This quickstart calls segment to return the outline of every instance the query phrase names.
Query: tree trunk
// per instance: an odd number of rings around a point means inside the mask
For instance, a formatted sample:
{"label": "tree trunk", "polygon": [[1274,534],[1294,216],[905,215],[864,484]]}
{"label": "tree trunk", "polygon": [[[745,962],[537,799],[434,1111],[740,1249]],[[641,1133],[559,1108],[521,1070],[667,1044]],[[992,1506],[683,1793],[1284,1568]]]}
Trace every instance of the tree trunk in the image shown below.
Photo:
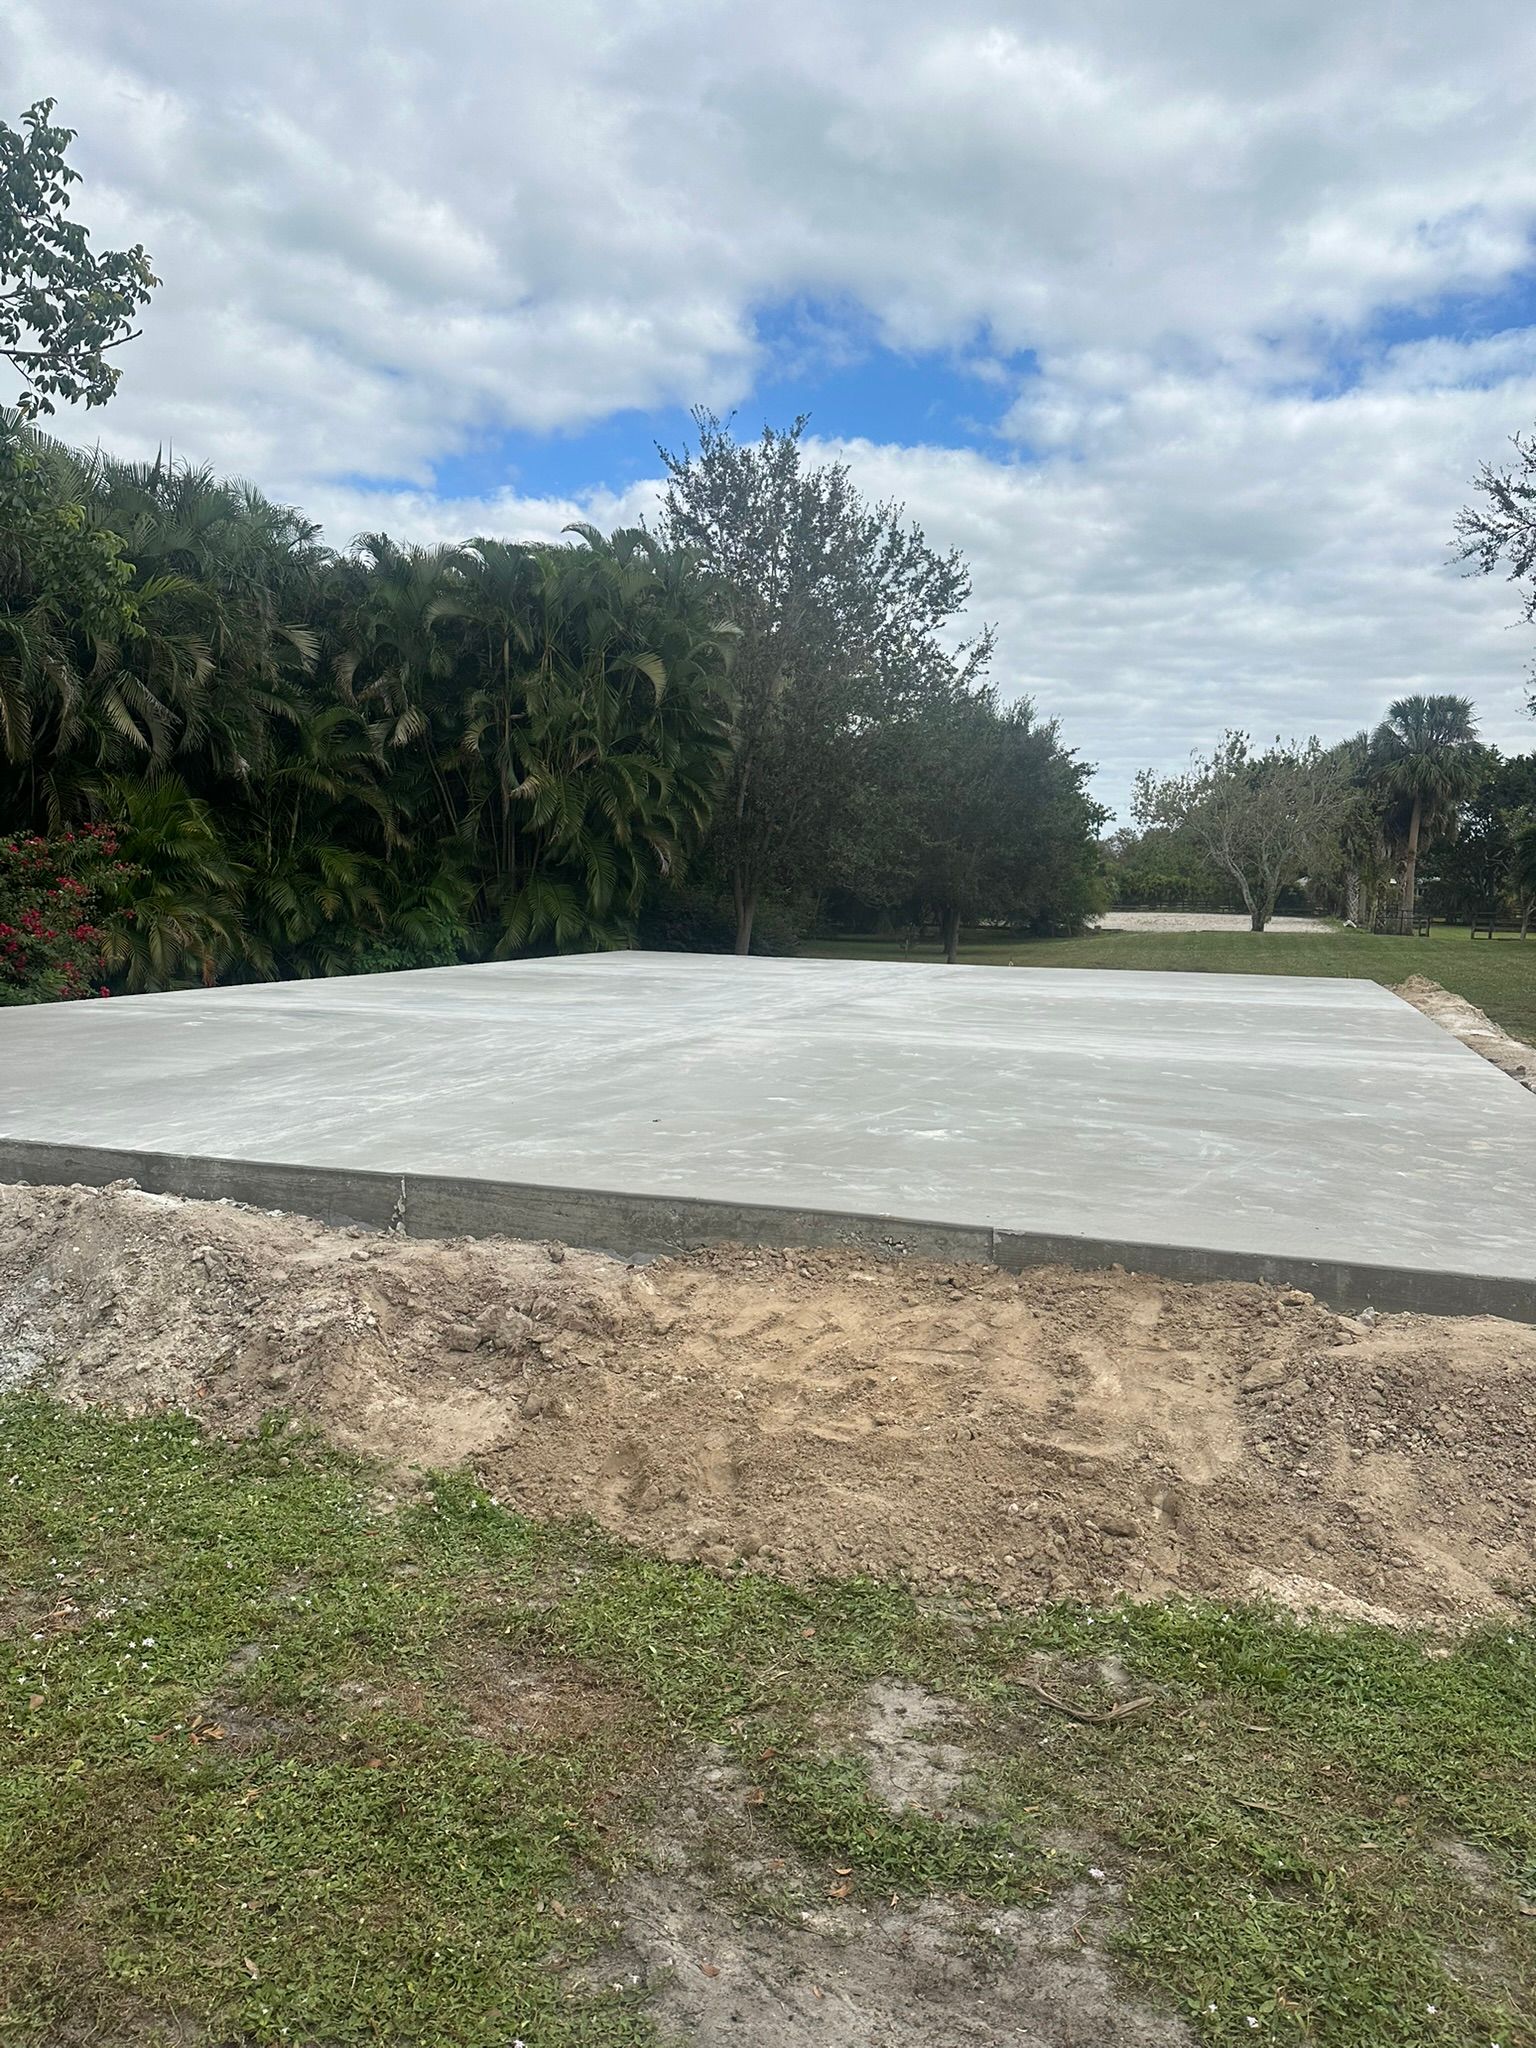
{"label": "tree trunk", "polygon": [[1344,910],[1345,922],[1358,926],[1360,922],[1361,898],[1361,882],[1358,870],[1351,869],[1346,872],[1344,880]]}
{"label": "tree trunk", "polygon": [[751,939],[758,893],[755,888],[748,888],[739,876],[735,888],[735,900],[737,915],[737,928],[734,949],[736,956],[746,956],[750,953]]}
{"label": "tree trunk", "polygon": [[1402,887],[1401,907],[1403,925],[1410,924],[1414,911],[1416,891],[1416,871],[1421,825],[1421,798],[1415,794],[1410,819]]}
{"label": "tree trunk", "polygon": [[961,913],[958,907],[946,907],[942,916],[942,929],[946,964],[958,964],[961,926]]}
{"label": "tree trunk", "polygon": [[1261,898],[1257,897],[1246,876],[1239,872],[1237,877],[1242,897],[1250,916],[1250,931],[1255,932],[1262,932],[1268,915]]}

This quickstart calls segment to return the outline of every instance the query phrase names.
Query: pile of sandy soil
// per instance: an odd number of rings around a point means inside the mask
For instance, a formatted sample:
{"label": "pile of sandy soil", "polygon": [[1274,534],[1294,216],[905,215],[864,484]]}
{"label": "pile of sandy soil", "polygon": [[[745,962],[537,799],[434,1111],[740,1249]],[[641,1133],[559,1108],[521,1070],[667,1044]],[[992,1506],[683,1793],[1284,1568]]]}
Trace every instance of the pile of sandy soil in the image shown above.
{"label": "pile of sandy soil", "polygon": [[1509,1034],[1472,1003],[1424,976],[1413,976],[1395,988],[1395,993],[1526,1087],[1536,1093],[1536,1048]]}
{"label": "pile of sandy soil", "polygon": [[335,1439],[406,1464],[470,1464],[504,1503],[537,1515],[583,1514],[663,1554],[806,1576],[867,1570],[931,1591],[970,1582],[999,1604],[1116,1593],[1266,1594],[1301,1608],[1444,1621],[1501,1610],[1507,1594],[1536,1591],[1536,1328],[1490,1319],[1338,1316],[1298,1292],[1047,1269],[1016,1277],[982,1266],[874,1262],[858,1255],[722,1249],[636,1267],[592,1254],[507,1240],[427,1242],[339,1229],[226,1204],[184,1202],[119,1186],[102,1190],[0,1187],[0,1384],[36,1383],[73,1402],[185,1406],[218,1432],[247,1433],[275,1406],[312,1419]]}

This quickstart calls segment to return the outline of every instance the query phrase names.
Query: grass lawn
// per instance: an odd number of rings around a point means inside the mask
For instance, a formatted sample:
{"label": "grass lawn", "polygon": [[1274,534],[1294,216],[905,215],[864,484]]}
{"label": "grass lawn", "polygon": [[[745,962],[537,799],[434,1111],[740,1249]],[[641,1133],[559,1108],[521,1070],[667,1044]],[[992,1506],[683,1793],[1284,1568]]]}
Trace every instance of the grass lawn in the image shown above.
{"label": "grass lawn", "polygon": [[[1536,1043],[1536,940],[1471,940],[1465,929],[1435,928],[1427,938],[1378,936],[1344,931],[1323,935],[1220,933],[1103,933],[1075,939],[1037,941],[1001,940],[991,933],[971,932],[962,948],[962,961],[978,964],[1017,963],[1030,966],[1358,977],[1393,985],[1419,973],[1466,997],[1514,1035]],[[806,953],[833,958],[901,959],[900,941],[874,938],[817,943],[806,947]],[[942,959],[940,946],[913,947],[911,959]]]}
{"label": "grass lawn", "polygon": [[[1209,2042],[1318,2043],[1327,2048],[1531,2048],[1536,1963],[1536,1626],[1492,1627],[1450,1650],[1380,1629],[1310,1630],[1257,1611],[1169,1606],[986,1620],[961,1598],[937,1606],[864,1581],[799,1592],[760,1576],[721,1577],[648,1559],[583,1528],[541,1527],[498,1509],[462,1480],[419,1493],[273,1423],[260,1441],[226,1447],[177,1416],[130,1422],[12,1396],[0,1413],[0,2037],[15,2043],[434,2043],[446,2048],[633,2048],[656,2039],[641,1989],[602,1987],[612,1881],[642,1857],[670,1778],[712,1743],[751,1778],[744,1808],[784,1873],[770,1910],[791,1926],[827,1896],[879,1903],[933,1893],[991,1908],[1045,1901],[1091,1865],[1127,1891],[1117,1956],[1126,1980]],[[897,1674],[960,1703],[968,1719],[970,1824],[888,1809],[835,1729],[835,1715],[881,1674]],[[1030,1652],[1051,1653],[1059,1692],[1092,1703],[1091,1660],[1119,1657],[1150,1706],[1113,1725],[1075,1722],[1012,1680]],[[508,1714],[533,1674],[557,1706],[531,1728]]]}

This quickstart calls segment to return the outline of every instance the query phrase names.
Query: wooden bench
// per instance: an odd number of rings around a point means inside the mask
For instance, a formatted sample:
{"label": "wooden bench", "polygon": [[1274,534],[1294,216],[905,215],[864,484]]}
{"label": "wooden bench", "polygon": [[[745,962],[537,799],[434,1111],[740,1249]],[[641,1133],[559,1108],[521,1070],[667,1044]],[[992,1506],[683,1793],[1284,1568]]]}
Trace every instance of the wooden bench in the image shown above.
{"label": "wooden bench", "polygon": [[1512,936],[1522,941],[1527,935],[1526,927],[1517,921],[1499,919],[1492,914],[1472,920],[1469,935],[1474,940],[1479,936],[1486,936],[1491,940],[1501,936]]}

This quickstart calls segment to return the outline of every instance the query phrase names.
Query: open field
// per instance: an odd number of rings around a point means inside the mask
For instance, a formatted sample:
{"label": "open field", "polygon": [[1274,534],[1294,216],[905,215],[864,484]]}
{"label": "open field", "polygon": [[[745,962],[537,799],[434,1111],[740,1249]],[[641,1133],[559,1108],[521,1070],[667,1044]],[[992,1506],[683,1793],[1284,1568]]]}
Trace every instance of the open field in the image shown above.
{"label": "open field", "polygon": [[228,1447],[180,1415],[118,1421],[15,1397],[0,1404],[2,1558],[0,2024],[16,2044],[424,2043],[471,2048],[640,2048],[663,2038],[837,2048],[1285,2042],[1333,2048],[1529,2048],[1536,1997],[1536,1628],[1497,1624],[1451,1647],[1371,1625],[1325,1630],[1244,1606],[1061,1607],[990,1621],[963,1595],[925,1602],[863,1579],[804,1586],[656,1561],[577,1525],[543,1526],[497,1508],[466,1478],[422,1486],[343,1458],[275,1418],[257,1438]]}
{"label": "open field", "polygon": [[460,2048],[1176,2048],[1255,2041],[1333,2048],[1536,2048],[1536,1628],[1530,1609],[1532,1328],[1485,1319],[1338,1318],[1296,1293],[1045,1272],[1029,1275],[727,1250],[643,1267],[516,1241],[435,1244],[119,1190],[12,1190],[3,1231],[0,1476],[0,2037],[26,2048],[217,2048],[384,2043]]}
{"label": "open field", "polygon": [[[1536,1044],[1536,939],[1471,940],[1464,928],[1434,928],[1427,938],[1387,937],[1340,930],[1327,935],[1227,933],[1103,933],[1075,939],[1036,941],[1005,940],[989,933],[967,932],[961,960],[974,964],[997,964],[1013,960],[1028,966],[1358,977],[1394,986],[1418,974],[1462,995],[1516,1036]],[[821,958],[902,959],[900,940],[875,938],[814,942],[804,950]],[[911,959],[942,959],[942,949],[935,943],[911,949]]]}

